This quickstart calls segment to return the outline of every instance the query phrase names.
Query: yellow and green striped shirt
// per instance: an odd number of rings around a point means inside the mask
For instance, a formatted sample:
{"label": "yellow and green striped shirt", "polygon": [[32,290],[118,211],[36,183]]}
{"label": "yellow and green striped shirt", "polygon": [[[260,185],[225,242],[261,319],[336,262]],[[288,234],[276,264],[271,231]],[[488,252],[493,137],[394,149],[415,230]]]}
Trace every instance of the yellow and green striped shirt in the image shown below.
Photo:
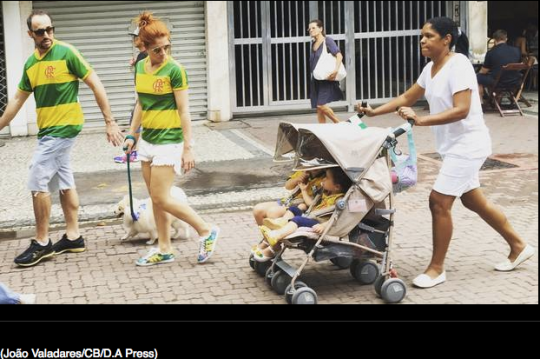
{"label": "yellow and green striped shirt", "polygon": [[176,103],[173,91],[178,90],[183,90],[188,88],[188,79],[184,67],[169,57],[165,61],[157,70],[150,74],[145,71],[145,65],[150,61],[148,56],[144,61],[139,61],[136,66],[136,90],[142,109],[142,138],[146,141],[152,144],[166,144],[181,143],[183,140],[183,132],[181,124],[181,120]]}
{"label": "yellow and green striped shirt", "polygon": [[314,210],[317,210],[332,206],[341,198],[344,197],[344,193],[336,193],[338,194],[334,194],[326,195],[328,194],[323,194],[321,201],[318,205],[315,206]]}
{"label": "yellow and green striped shirt", "polygon": [[36,104],[38,131],[38,139],[46,135],[64,138],[73,138],[81,131],[84,121],[83,113],[78,98],[79,78],[84,80],[91,74],[92,70],[90,66],[76,49],[71,45],[60,41],[54,40],[50,49],[41,56],[37,49],[25,64],[22,78],[18,86],[19,90],[29,93],[34,93]]}

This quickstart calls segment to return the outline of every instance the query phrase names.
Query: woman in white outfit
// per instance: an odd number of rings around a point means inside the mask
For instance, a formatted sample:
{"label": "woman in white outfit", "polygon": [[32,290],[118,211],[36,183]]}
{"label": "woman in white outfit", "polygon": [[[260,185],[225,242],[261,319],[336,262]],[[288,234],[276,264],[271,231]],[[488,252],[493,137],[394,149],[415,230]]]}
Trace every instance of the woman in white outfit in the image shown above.
{"label": "woman in white outfit", "polygon": [[[423,288],[432,287],[445,281],[444,261],[452,235],[453,227],[451,211],[455,198],[459,197],[465,207],[476,213],[502,236],[510,245],[510,253],[506,261],[495,266],[496,271],[510,271],[533,255],[535,249],[523,241],[510,224],[502,211],[486,199],[480,187],[479,178],[479,170],[486,159],[491,153],[491,142],[489,131],[484,122],[475,72],[469,60],[461,54],[450,52],[457,39],[457,28],[451,19],[444,17],[429,19],[423,27],[421,35],[421,47],[422,55],[430,58],[431,62],[426,65],[416,83],[402,95],[386,104],[375,109],[358,105],[358,111],[370,116],[375,116],[396,111],[404,119],[413,119],[416,126],[431,126],[436,138],[437,150],[443,159],[443,163],[430,195],[429,204],[432,216],[433,236],[433,251],[431,261],[424,273],[413,279],[413,285]],[[410,107],[425,95],[430,109],[430,115],[418,116]]]}

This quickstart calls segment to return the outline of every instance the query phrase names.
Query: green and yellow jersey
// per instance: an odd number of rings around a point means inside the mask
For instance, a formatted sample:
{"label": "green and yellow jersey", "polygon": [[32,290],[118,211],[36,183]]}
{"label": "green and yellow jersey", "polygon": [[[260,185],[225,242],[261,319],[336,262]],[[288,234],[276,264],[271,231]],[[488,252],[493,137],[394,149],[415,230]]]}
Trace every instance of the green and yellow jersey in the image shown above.
{"label": "green and yellow jersey", "polygon": [[36,103],[37,123],[39,129],[38,139],[46,135],[64,138],[73,138],[81,131],[84,121],[83,113],[78,99],[79,79],[85,79],[91,74],[92,70],[90,66],[76,49],[71,45],[61,41],[53,40],[53,44],[45,54],[40,55],[37,49],[25,64],[22,78],[18,86],[19,90],[28,93],[34,93]]}
{"label": "green and yellow jersey", "polygon": [[152,144],[166,144],[181,143],[183,140],[183,132],[181,124],[181,120],[176,103],[173,91],[178,90],[183,90],[188,88],[188,80],[186,72],[183,66],[176,62],[169,56],[160,67],[152,73],[147,73],[144,66],[150,61],[148,56],[144,61],[139,61],[136,66],[136,90],[142,110],[142,138],[146,141]]}
{"label": "green and yellow jersey", "polygon": [[[320,174],[314,177],[311,177],[311,173],[307,185],[307,193],[311,198],[315,197],[315,193],[322,188],[322,181],[325,179],[324,172],[321,172]],[[301,192],[298,188],[297,190],[292,192],[289,196],[282,199],[281,202],[284,203],[299,202],[299,201],[303,202],[303,197]],[[287,180],[299,178],[301,176],[306,172],[303,171],[295,171]]]}
{"label": "green and yellow jersey", "polygon": [[339,194],[326,195],[328,194],[323,194],[322,198],[319,204],[314,207],[314,210],[317,210],[329,207],[335,205],[337,201],[338,200],[343,197],[344,197],[344,193],[337,193]]}

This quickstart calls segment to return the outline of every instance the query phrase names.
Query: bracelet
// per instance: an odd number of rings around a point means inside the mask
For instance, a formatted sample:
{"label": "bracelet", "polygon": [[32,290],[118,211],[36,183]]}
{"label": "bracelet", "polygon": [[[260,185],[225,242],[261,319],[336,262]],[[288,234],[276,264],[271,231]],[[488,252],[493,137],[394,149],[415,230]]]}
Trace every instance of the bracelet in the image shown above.
{"label": "bracelet", "polygon": [[134,141],[134,146],[137,142],[136,138],[132,135],[127,135],[126,134],[125,139],[130,139]]}

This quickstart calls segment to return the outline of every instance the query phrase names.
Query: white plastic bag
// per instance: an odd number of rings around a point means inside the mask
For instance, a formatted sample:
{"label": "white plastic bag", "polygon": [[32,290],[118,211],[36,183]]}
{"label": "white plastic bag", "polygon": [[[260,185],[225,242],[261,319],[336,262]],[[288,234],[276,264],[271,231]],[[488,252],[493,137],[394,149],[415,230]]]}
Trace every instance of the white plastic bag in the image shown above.
{"label": "white plastic bag", "polygon": [[[328,80],[329,75],[334,72],[336,65],[337,58],[327,51],[326,39],[322,45],[323,47],[320,57],[316,66],[313,72],[314,78],[318,80]],[[346,70],[341,62],[338,72],[334,81],[340,81],[346,77]]]}
{"label": "white plastic bag", "polygon": [[396,155],[394,151],[396,148],[390,149],[390,153],[394,166],[391,170],[392,171],[393,185],[393,189],[394,193],[398,193],[416,185],[417,181],[417,157],[415,144],[413,138],[412,129],[407,132],[409,155],[402,154]]}

